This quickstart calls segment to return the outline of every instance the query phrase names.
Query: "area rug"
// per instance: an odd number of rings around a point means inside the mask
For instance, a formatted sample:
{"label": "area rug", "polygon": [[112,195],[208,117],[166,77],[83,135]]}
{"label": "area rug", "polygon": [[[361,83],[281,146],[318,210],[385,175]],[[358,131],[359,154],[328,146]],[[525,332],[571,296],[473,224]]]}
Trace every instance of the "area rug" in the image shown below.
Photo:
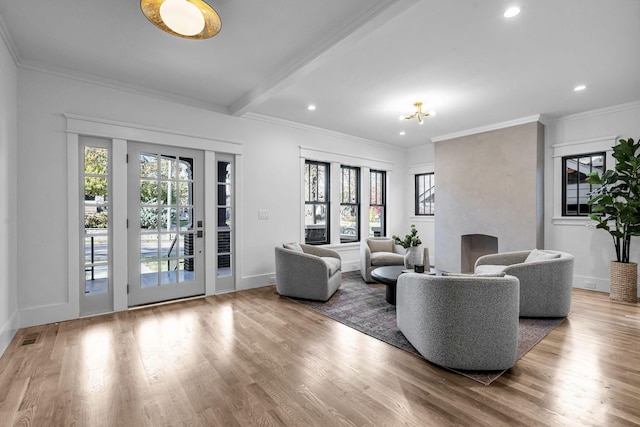
{"label": "area rug", "polygon": [[[343,284],[327,303],[294,298],[290,299],[314,310],[345,325],[418,356],[422,357],[417,351],[407,340],[397,327],[395,306],[387,303],[385,299],[385,286],[377,284],[366,284],[362,278],[358,271],[343,273]],[[521,318],[519,326],[519,338],[517,359],[521,358],[566,318]],[[476,372],[456,370],[445,368],[486,385],[490,384],[507,371],[486,371]]]}

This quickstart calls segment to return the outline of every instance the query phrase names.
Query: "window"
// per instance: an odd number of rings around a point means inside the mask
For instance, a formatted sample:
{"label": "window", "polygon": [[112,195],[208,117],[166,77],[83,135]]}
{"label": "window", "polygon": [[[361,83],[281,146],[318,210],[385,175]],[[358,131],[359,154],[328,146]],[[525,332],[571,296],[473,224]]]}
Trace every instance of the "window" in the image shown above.
{"label": "window", "polygon": [[341,243],[355,242],[359,241],[360,211],[360,169],[356,167],[341,166],[341,191],[340,214],[340,239]]}
{"label": "window", "polygon": [[83,170],[84,233],[83,242],[84,262],[83,266],[85,282],[84,291],[86,295],[100,294],[109,292],[110,286],[109,280],[110,246],[110,182],[109,178],[110,156],[108,145],[89,142],[93,145],[84,145]]}
{"label": "window", "polygon": [[329,212],[330,190],[329,164],[325,163],[306,160],[305,166],[305,243],[310,244],[329,244]]}
{"label": "window", "polygon": [[233,248],[232,243],[233,219],[233,202],[232,198],[233,190],[233,178],[232,163],[229,161],[218,161],[217,164],[217,265],[217,273],[218,277],[224,277],[231,276],[233,271],[232,266],[232,260]]}
{"label": "window", "polygon": [[415,174],[415,215],[434,215],[435,203],[435,186],[434,173],[427,173],[423,174]]}
{"label": "window", "polygon": [[369,236],[374,237],[385,236],[386,232],[385,228],[386,222],[385,214],[386,192],[386,173],[383,171],[370,170],[370,198],[369,221]]}
{"label": "window", "polygon": [[580,155],[568,156],[562,158],[563,181],[562,212],[562,216],[588,216],[591,210],[587,202],[589,199],[589,194],[592,190],[592,185],[588,183],[588,175],[592,172],[596,172],[601,176],[605,169],[605,152],[593,153]]}

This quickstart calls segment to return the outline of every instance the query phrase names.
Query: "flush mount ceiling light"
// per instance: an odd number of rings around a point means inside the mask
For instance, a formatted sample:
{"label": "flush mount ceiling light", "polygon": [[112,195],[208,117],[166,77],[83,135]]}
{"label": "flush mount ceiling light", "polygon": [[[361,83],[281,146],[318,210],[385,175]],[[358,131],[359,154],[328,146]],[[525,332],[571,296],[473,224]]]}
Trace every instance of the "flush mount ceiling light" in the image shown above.
{"label": "flush mount ceiling light", "polygon": [[141,0],[140,5],[142,11],[149,21],[159,28],[166,32],[182,38],[193,39],[205,39],[216,35],[221,30],[221,21],[219,16],[215,10],[205,2],[201,0]]}
{"label": "flush mount ceiling light", "polygon": [[423,124],[423,118],[430,116],[428,115],[433,115],[433,112],[429,112],[423,113],[422,110],[422,102],[418,102],[414,103],[414,107],[416,107],[417,111],[411,115],[405,116],[400,116],[400,119],[410,120],[414,118],[417,118],[419,124]]}
{"label": "flush mount ceiling light", "polygon": [[516,7],[511,7],[504,12],[504,17],[509,18],[511,18],[517,16],[520,12],[520,8]]}

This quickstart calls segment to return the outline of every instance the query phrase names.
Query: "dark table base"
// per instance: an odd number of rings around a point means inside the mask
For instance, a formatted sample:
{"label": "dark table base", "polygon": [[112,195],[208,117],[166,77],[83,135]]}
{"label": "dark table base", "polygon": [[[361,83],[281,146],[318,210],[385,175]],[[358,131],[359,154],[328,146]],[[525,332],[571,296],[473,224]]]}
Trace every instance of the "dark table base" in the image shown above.
{"label": "dark table base", "polygon": [[396,284],[385,284],[386,286],[386,292],[385,296],[386,302],[390,303],[388,304],[396,305]]}

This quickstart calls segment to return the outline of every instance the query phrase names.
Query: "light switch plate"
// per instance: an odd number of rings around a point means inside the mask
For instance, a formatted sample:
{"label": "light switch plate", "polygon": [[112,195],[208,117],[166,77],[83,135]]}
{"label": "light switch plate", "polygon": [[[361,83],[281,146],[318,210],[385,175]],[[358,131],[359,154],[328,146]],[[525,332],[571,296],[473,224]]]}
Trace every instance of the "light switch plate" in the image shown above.
{"label": "light switch plate", "polygon": [[269,218],[269,211],[267,210],[259,210],[258,213],[258,219],[261,220],[268,220]]}

